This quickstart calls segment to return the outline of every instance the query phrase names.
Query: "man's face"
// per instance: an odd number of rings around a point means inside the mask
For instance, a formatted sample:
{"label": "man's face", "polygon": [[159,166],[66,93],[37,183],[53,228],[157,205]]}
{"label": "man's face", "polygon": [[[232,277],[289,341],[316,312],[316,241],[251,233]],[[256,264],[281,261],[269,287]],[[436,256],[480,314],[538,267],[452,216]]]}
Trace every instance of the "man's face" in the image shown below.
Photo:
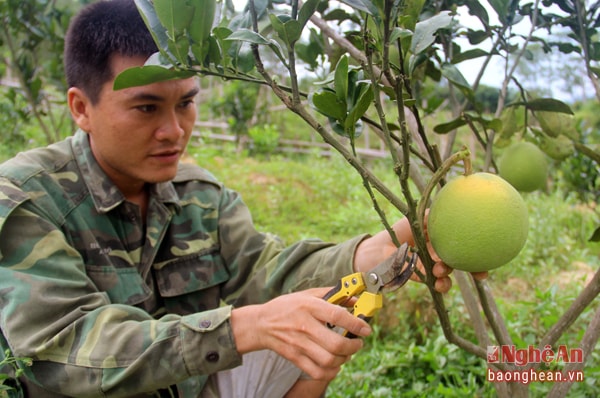
{"label": "man's face", "polygon": [[[191,78],[157,83],[114,91],[112,80],[103,86],[98,102],[94,106],[85,97],[80,101],[69,99],[71,109],[77,108],[73,114],[78,125],[89,134],[91,148],[96,159],[104,171],[126,196],[136,194],[143,188],[145,183],[166,182],[175,176],[179,160],[188,142],[195,122],[197,110],[194,99],[199,90],[195,79]],[[141,57],[137,58],[114,56],[111,63],[114,77],[127,68],[143,65],[145,59]]]}

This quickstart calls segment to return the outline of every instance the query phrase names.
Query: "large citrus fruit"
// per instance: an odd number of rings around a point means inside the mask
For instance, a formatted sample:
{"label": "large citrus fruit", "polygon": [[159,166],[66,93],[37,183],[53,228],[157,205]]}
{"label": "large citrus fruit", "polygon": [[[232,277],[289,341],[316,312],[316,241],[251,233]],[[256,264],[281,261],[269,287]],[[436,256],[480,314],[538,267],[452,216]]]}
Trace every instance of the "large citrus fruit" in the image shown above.
{"label": "large citrus fruit", "polygon": [[579,137],[576,127],[576,122],[573,115],[557,112],[543,111],[539,111],[535,114],[544,133],[551,137],[557,137],[560,135],[564,135],[570,138],[577,140]]}
{"label": "large citrus fruit", "polygon": [[460,176],[448,182],[433,199],[428,218],[428,231],[431,242],[435,251],[446,264],[456,269],[471,272],[487,271],[504,265],[513,259],[521,250],[526,242],[528,231],[528,214],[526,206],[518,191],[499,176],[488,173],[475,173],[468,176]]}
{"label": "large citrus fruit", "polygon": [[520,192],[531,192],[536,190],[545,188],[548,171],[548,166],[545,155],[535,144],[528,142],[519,142],[506,149],[500,158],[498,163],[499,175],[507,181]]}

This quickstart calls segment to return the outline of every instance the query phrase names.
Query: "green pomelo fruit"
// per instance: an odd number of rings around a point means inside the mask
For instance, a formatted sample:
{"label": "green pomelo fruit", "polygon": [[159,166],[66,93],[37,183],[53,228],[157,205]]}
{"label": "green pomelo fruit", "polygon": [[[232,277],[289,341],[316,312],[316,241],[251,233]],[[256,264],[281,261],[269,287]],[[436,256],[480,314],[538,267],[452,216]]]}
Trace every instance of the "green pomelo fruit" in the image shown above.
{"label": "green pomelo fruit", "polygon": [[572,140],[562,134],[557,137],[553,137],[542,135],[539,141],[540,145],[540,149],[552,158],[556,160],[561,161],[567,158],[573,154],[575,150]]}
{"label": "green pomelo fruit", "polygon": [[506,149],[499,160],[498,167],[500,176],[507,181],[516,189],[521,192],[532,192],[546,187],[546,181],[548,173],[548,165],[545,154],[534,144],[527,142],[519,142]]}
{"label": "green pomelo fruit", "polygon": [[529,224],[527,208],[519,192],[499,176],[488,173],[475,173],[468,176],[460,176],[448,182],[433,199],[428,218],[428,231],[431,242],[435,251],[446,264],[456,269],[471,272],[487,271],[508,264],[521,250],[526,242]]}
{"label": "green pomelo fruit", "polygon": [[536,113],[536,117],[544,133],[551,137],[557,137],[560,135],[564,135],[570,138],[577,140],[579,135],[576,128],[576,123],[573,115],[558,112],[538,111]]}

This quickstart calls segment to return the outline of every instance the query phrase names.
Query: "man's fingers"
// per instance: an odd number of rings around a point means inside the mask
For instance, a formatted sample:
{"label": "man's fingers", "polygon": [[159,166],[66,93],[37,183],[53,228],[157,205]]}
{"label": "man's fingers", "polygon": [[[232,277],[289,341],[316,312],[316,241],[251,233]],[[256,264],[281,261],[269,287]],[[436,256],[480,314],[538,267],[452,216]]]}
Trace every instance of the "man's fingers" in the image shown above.
{"label": "man's fingers", "polygon": [[478,280],[480,281],[485,279],[488,278],[488,272],[486,271],[482,271],[484,272],[475,272],[471,273],[474,279]]}
{"label": "man's fingers", "polygon": [[314,342],[305,342],[300,345],[288,344],[282,345],[276,352],[292,362],[299,368],[306,373],[312,378],[316,380],[325,380],[330,381],[336,376],[340,369],[341,365],[347,361],[348,357],[343,356],[335,357],[330,354],[325,350],[319,347]]}
{"label": "man's fingers", "polygon": [[434,276],[438,278],[444,278],[448,276],[452,273],[453,269],[444,263],[440,261],[439,261],[434,264],[432,271]]}
{"label": "man's fingers", "polygon": [[345,363],[347,360],[342,362],[339,366],[333,367],[327,367],[315,362],[311,356],[302,355],[298,356],[297,355],[298,361],[294,363],[313,379],[316,380],[330,381],[334,379],[339,372],[341,368],[341,364]]}
{"label": "man's fingers", "polygon": [[323,298],[333,287],[334,286],[330,287],[321,287],[308,289],[304,291],[308,294],[312,295],[319,298]]}
{"label": "man's fingers", "polygon": [[313,378],[319,380],[332,380],[337,374],[341,366],[353,356],[363,345],[362,339],[349,339],[344,337],[317,320],[313,318],[313,322],[306,322],[300,331],[279,332],[274,334],[275,339],[273,349],[289,360]]}
{"label": "man's fingers", "polygon": [[452,286],[452,282],[450,278],[448,277],[443,277],[445,278],[440,278],[436,279],[434,286],[435,290],[439,292],[440,293],[447,293],[450,289]]}
{"label": "man's fingers", "polygon": [[340,327],[359,337],[365,337],[371,334],[372,330],[368,323],[363,320],[352,315],[346,308],[329,303],[325,303],[328,305],[323,307],[324,311],[317,315],[323,322]]}

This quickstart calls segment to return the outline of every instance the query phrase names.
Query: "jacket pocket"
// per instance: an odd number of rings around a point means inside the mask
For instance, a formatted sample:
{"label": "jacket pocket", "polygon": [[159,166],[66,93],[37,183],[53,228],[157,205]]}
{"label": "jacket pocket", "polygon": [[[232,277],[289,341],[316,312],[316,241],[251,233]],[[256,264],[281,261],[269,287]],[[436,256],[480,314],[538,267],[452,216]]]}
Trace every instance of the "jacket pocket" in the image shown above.
{"label": "jacket pocket", "polygon": [[99,290],[107,293],[112,303],[134,305],[142,302],[148,298],[152,293],[150,288],[146,285],[138,271],[135,267],[118,268],[113,266],[102,266],[86,265],[86,270],[87,274]]}
{"label": "jacket pocket", "polygon": [[182,257],[177,258],[163,264],[159,269],[155,269],[156,280],[158,289],[162,297],[175,297],[210,288],[218,285],[228,280],[229,274],[219,253],[218,247],[211,247],[200,252]]}

